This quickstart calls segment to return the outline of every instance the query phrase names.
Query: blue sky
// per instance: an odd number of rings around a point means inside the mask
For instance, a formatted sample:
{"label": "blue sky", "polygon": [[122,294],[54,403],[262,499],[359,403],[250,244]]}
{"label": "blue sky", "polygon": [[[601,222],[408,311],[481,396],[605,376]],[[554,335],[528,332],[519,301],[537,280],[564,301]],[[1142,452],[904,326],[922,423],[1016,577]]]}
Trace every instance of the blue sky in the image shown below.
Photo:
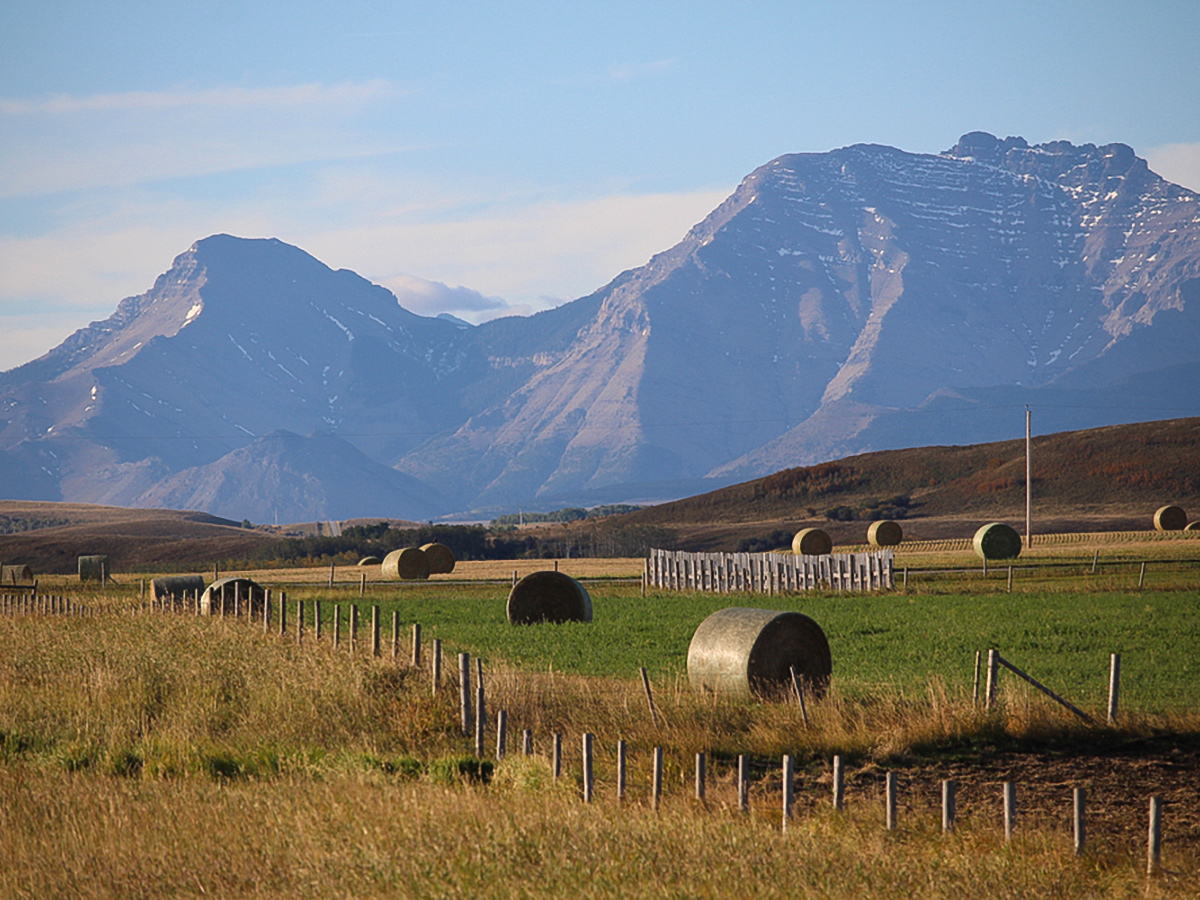
{"label": "blue sky", "polygon": [[1029,139],[1129,144],[1163,176],[1200,191],[1200,4],[1191,0],[1056,2],[465,3],[70,2],[9,0],[0,11],[0,370],[34,358],[86,323],[109,315],[121,298],[144,291],[194,241],[215,232],[277,237],[300,246],[335,268],[349,268],[396,291],[407,307],[429,314],[447,309],[475,321],[512,311],[525,312],[579,297],[676,242],[754,168],[783,153],[827,150],[863,141],[938,153],[971,129]]}

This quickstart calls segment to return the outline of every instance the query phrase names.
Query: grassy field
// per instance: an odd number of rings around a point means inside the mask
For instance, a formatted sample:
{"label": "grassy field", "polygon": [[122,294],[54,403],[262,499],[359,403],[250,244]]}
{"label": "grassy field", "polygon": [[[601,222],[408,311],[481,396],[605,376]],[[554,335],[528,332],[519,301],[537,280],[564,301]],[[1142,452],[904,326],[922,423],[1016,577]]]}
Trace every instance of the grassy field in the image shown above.
{"label": "grassy field", "polygon": [[[320,583],[328,571],[259,572],[295,600],[324,600],[325,637],[303,643],[244,621],[144,612],[134,582],[102,591],[60,581],[53,586],[99,610],[95,617],[0,616],[0,897],[319,896],[772,896],[1187,897],[1200,895],[1200,821],[1194,790],[1200,771],[1200,597],[1194,568],[1160,559],[1137,590],[1139,547],[1122,557],[1106,550],[1095,576],[1087,553],[1046,547],[1008,593],[1005,569],[985,577],[962,552],[912,552],[909,591],[771,597],[650,592],[619,578],[640,572],[640,561],[566,571],[588,579],[596,617],[591,625],[512,627],[504,620],[505,582],[521,564],[455,572],[460,580],[416,586],[371,585],[360,599],[353,569],[339,569],[333,590]],[[831,639],[835,681],[827,700],[811,707],[808,726],[794,702],[743,702],[693,693],[686,684],[685,655],[694,626],[714,610],[734,604],[799,610],[817,619]],[[508,713],[510,756],[494,759],[494,723],[483,763],[460,728],[452,658],[446,658],[445,690],[432,692],[427,649],[433,637],[484,658],[489,710]],[[991,647],[1094,714],[1104,707],[1110,651],[1123,654],[1122,719],[1117,727],[1085,726],[1013,677],[1002,675],[999,707],[985,712],[970,701],[974,652]],[[1145,798],[1152,792],[1167,799],[1164,875],[1144,876]],[[357,653],[346,646],[347,604],[382,607],[384,658],[368,656],[365,607]],[[1081,860],[1072,855],[1067,813],[1074,784],[1088,786],[1090,850]],[[785,835],[779,828],[779,758],[797,756],[797,819]],[[997,823],[1001,780],[1020,783],[1022,818],[1017,840],[1007,845]],[[902,828],[890,835],[881,828],[883,770],[902,772]],[[583,806],[577,745],[583,731],[597,735],[597,801]],[[960,781],[960,827],[952,836],[938,830],[938,783],[948,776]],[[829,760],[837,752],[850,762],[846,813],[828,808]],[[649,758],[654,746],[666,749],[666,794],[659,812],[651,804]],[[741,752],[752,759],[751,813],[737,813],[734,774]],[[625,801],[616,800],[614,748],[619,738],[629,747],[630,781]],[[708,753],[711,780],[706,802],[691,798],[692,758]],[[427,658],[419,670],[407,664],[411,622],[422,623]],[[565,777],[550,777],[550,733],[565,735]],[[659,723],[650,716],[636,669],[651,672]],[[390,659],[391,612],[405,624],[399,660]],[[341,605],[343,645],[334,651],[329,626],[334,603]],[[525,727],[534,733],[534,757],[514,754]]]}

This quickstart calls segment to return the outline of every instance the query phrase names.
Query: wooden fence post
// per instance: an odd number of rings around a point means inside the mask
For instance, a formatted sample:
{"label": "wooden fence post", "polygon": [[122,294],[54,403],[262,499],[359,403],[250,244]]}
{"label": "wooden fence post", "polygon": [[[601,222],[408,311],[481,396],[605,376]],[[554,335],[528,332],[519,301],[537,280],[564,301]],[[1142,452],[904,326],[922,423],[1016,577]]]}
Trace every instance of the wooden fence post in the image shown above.
{"label": "wooden fence post", "polygon": [[835,810],[842,811],[844,804],[844,771],[842,757],[836,754],[833,759],[832,800]]}
{"label": "wooden fence post", "polygon": [[460,702],[461,724],[464,735],[469,735],[473,726],[470,667],[470,655],[461,651],[458,656],[459,662],[460,686]]}
{"label": "wooden fence post", "polygon": [[398,658],[399,642],[399,614],[398,610],[394,610],[392,615],[391,636],[391,657],[394,662]]}
{"label": "wooden fence post", "polygon": [[304,622],[304,606],[302,600],[296,600],[296,627],[297,643],[299,647],[303,642]]}
{"label": "wooden fence post", "polygon": [[585,732],[582,737],[583,788],[583,799],[585,803],[591,803],[593,799],[594,783],[593,733]]}
{"label": "wooden fence post", "polygon": [[975,650],[974,668],[973,689],[973,705],[978,706],[979,700],[980,679],[981,669],[981,651]]}
{"label": "wooden fence post", "polygon": [[783,756],[782,769],[782,830],[786,831],[793,815],[794,795],[794,761],[791,755],[786,754]]}
{"label": "wooden fence post", "polygon": [[524,756],[528,757],[533,755],[533,733],[531,729],[524,729],[523,732],[522,751]]}
{"label": "wooden fence post", "polygon": [[1120,662],[1121,658],[1119,653],[1111,653],[1110,658],[1110,671],[1107,716],[1107,722],[1111,725],[1115,725],[1118,715],[1120,672]]}
{"label": "wooden fence post", "polygon": [[942,780],[942,832],[954,832],[956,807],[956,782],[950,779]]}
{"label": "wooden fence post", "polygon": [[1005,837],[1006,842],[1011,841],[1016,821],[1016,791],[1014,782],[1003,782],[1002,788],[1003,800],[1003,813]]}
{"label": "wooden fence post", "polygon": [[996,649],[989,649],[988,654],[987,671],[985,709],[992,709],[996,699],[998,668],[998,655]]}
{"label": "wooden fence post", "polygon": [[663,790],[663,748],[660,746],[656,746],[653,751],[653,777],[652,782],[653,808],[656,810],[660,809]]}
{"label": "wooden fence post", "polygon": [[419,668],[421,665],[421,625],[414,622],[412,630],[412,647],[411,660],[413,668]]}
{"label": "wooden fence post", "polygon": [[507,711],[501,708],[497,713],[497,737],[496,756],[497,760],[504,759],[506,752]]}
{"label": "wooden fence post", "polygon": [[1140,568],[1138,583],[1138,588],[1140,589],[1144,587],[1147,565],[1146,561],[1142,561]]}
{"label": "wooden fence post", "polygon": [[562,733],[557,732],[553,734],[552,745],[552,770],[553,778],[557,781],[562,772],[562,749],[563,737]]}
{"label": "wooden fence post", "polygon": [[1159,871],[1161,864],[1161,815],[1162,803],[1160,797],[1155,796],[1150,798],[1149,805],[1149,820],[1147,858],[1147,876],[1153,876]]}
{"label": "wooden fence post", "polygon": [[618,801],[623,801],[625,797],[627,777],[627,747],[625,739],[619,739],[617,743],[617,797]]}
{"label": "wooden fence post", "polygon": [[365,596],[366,578],[366,572],[364,571],[360,573],[360,597]]}
{"label": "wooden fence post", "polygon": [[441,639],[434,639],[433,644],[431,674],[432,692],[435,696],[438,692],[440,687],[442,664],[442,644]]}
{"label": "wooden fence post", "polygon": [[485,694],[485,690],[481,677],[476,687],[475,730],[475,741],[476,755],[483,758],[485,750],[485,736],[487,721]]}
{"label": "wooden fence post", "polygon": [[659,724],[658,715],[653,699],[651,688],[647,672],[644,666],[639,668],[640,675],[647,701],[652,717],[653,722],[656,727]]}
{"label": "wooden fence post", "polygon": [[359,608],[357,604],[350,604],[349,627],[349,648],[351,653],[357,652],[358,646],[358,638]]}
{"label": "wooden fence post", "polygon": [[341,637],[341,627],[340,604],[333,604],[333,646],[335,650],[340,649]]}
{"label": "wooden fence post", "polygon": [[322,635],[322,613],[320,600],[313,600],[314,639],[319,642]]}
{"label": "wooden fence post", "polygon": [[377,658],[381,655],[380,638],[380,609],[379,605],[372,605],[371,648],[372,656]]}
{"label": "wooden fence post", "polygon": [[[286,609],[287,597],[286,592],[280,591],[279,626],[279,632],[280,636],[285,635],[287,630],[287,614]],[[224,607],[224,601],[222,601],[222,607]]]}
{"label": "wooden fence post", "polygon": [[749,800],[748,793],[749,789],[748,778],[748,760],[747,756],[743,754],[739,754],[738,759],[738,807],[741,812],[749,812]]}
{"label": "wooden fence post", "polygon": [[895,772],[889,771],[885,778],[885,825],[887,830],[895,830],[897,826],[897,776]]}

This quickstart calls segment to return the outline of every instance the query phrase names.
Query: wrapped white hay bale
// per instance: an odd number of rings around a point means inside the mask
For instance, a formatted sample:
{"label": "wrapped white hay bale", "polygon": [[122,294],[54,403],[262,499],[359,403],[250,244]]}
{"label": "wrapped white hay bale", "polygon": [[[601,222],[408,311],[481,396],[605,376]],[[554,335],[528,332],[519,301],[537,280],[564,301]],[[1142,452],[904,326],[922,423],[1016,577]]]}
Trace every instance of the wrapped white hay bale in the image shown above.
{"label": "wrapped white hay bale", "polygon": [[791,689],[791,671],[793,667],[806,695],[822,697],[828,686],[832,669],[831,653],[825,633],[813,619],[796,612],[735,607],[716,611],[699,624],[690,643],[687,660],[689,681],[696,691],[706,690],[743,697],[771,697]]}
{"label": "wrapped white hay bale", "polygon": [[392,580],[427,580],[431,570],[429,558],[424,551],[416,547],[410,547],[390,552],[384,559],[381,565],[381,577]]}
{"label": "wrapped white hay bale", "polygon": [[1168,505],[1157,510],[1154,516],[1154,526],[1157,531],[1178,531],[1186,529],[1188,524],[1186,513],[1180,506]]}
{"label": "wrapped white hay bale", "polygon": [[111,574],[107,555],[86,555],[78,557],[78,577],[81,582],[94,581],[105,583]]}
{"label": "wrapped white hay bale", "polygon": [[185,575],[154,578],[150,583],[151,595],[157,603],[169,600],[179,605],[205,590],[205,578],[200,575]]}
{"label": "wrapped white hay bale", "polygon": [[225,615],[233,615],[236,610],[245,615],[256,616],[261,614],[266,602],[266,590],[250,578],[231,576],[216,580],[205,589],[200,601],[200,615],[220,615],[223,609]]}
{"label": "wrapped white hay bale", "polygon": [[436,542],[421,545],[421,549],[429,559],[431,574],[448,574],[453,572],[456,562],[453,551],[446,545]]}
{"label": "wrapped white hay bale", "polygon": [[0,586],[12,587],[17,586],[30,586],[33,582],[33,575],[30,565],[2,565],[0,569]]}
{"label": "wrapped white hay bale", "polygon": [[792,542],[792,553],[803,555],[826,555],[832,552],[833,544],[832,540],[826,532],[817,528],[805,528],[795,535]]}
{"label": "wrapped white hay bale", "polygon": [[380,565],[382,561],[378,556],[366,556],[359,560],[357,564],[359,567],[374,566]]}
{"label": "wrapped white hay bale", "polygon": [[976,555],[985,560],[993,560],[1012,559],[1018,557],[1022,548],[1022,538],[1015,529],[1005,523],[990,523],[979,527],[973,538],[973,548]]}
{"label": "wrapped white hay bale", "polygon": [[592,604],[588,593],[581,583],[563,573],[555,571],[538,571],[525,576],[514,585],[509,594],[507,604],[507,615],[510,623],[519,624],[578,622],[588,623],[592,621]]}
{"label": "wrapped white hay bale", "polygon": [[901,526],[893,520],[877,520],[869,526],[867,534],[868,543],[873,546],[882,547],[898,546],[903,541],[903,532]]}

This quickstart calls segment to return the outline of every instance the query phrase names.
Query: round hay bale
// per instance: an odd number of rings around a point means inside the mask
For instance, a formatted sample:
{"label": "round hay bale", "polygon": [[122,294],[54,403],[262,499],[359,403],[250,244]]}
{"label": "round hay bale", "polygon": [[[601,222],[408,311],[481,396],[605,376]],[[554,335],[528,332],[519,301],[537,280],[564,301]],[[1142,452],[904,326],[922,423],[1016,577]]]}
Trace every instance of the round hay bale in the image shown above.
{"label": "round hay bale", "polygon": [[266,590],[250,578],[230,576],[215,581],[205,589],[200,601],[200,615],[213,615],[221,613],[221,599],[223,590],[225,599],[225,615],[233,615],[235,610],[235,597],[240,597],[240,612],[244,615],[248,613],[252,617],[261,614],[266,601]]}
{"label": "round hay bale", "polygon": [[409,547],[390,552],[384,559],[381,565],[381,573],[383,577],[392,580],[423,580],[428,579],[430,572],[430,564],[428,556],[418,547]]}
{"label": "round hay bale", "polygon": [[361,567],[380,565],[382,561],[378,556],[365,556],[356,564]]}
{"label": "round hay bale", "polygon": [[424,544],[420,548],[429,558],[431,574],[448,574],[453,572],[456,562],[453,552],[448,546],[435,542]]}
{"label": "round hay bale", "polygon": [[582,584],[564,573],[546,570],[532,573],[524,577],[513,586],[507,599],[507,616],[511,624],[532,624],[541,622],[560,623],[572,621],[588,623],[592,621],[592,606],[589,594]]}
{"label": "round hay bale", "polygon": [[726,608],[712,613],[698,626],[690,643],[687,660],[689,681],[696,691],[708,690],[744,697],[772,696],[791,689],[790,669],[794,667],[808,695],[822,697],[828,686],[832,669],[830,648],[824,632],[813,619],[796,612],[743,608]]}
{"label": "round hay bale", "polygon": [[868,543],[873,546],[882,547],[898,546],[903,541],[903,531],[900,525],[892,520],[877,520],[869,526],[867,534]]}
{"label": "round hay bale", "polygon": [[1185,532],[1195,532],[1200,531],[1200,519],[1189,523],[1184,529]]}
{"label": "round hay bale", "polygon": [[985,560],[1011,559],[1018,557],[1022,548],[1022,538],[1016,530],[1004,523],[990,523],[979,527],[973,538],[973,548],[976,555]]}
{"label": "round hay bale", "polygon": [[792,542],[792,550],[794,554],[811,555],[825,555],[832,552],[833,544],[829,535],[823,530],[816,528],[805,528],[795,535]]}
{"label": "round hay bale", "polygon": [[1180,506],[1168,505],[1157,510],[1154,516],[1154,526],[1157,531],[1175,531],[1184,530],[1188,525],[1186,513]]}
{"label": "round hay bale", "polygon": [[160,602],[168,599],[181,603],[185,598],[190,599],[194,594],[205,590],[205,578],[200,575],[186,575],[155,578],[150,583],[151,595],[155,600]]}
{"label": "round hay bale", "polygon": [[81,582],[92,581],[98,581],[103,583],[106,578],[111,576],[111,569],[109,568],[107,555],[86,555],[78,557],[78,576]]}
{"label": "round hay bale", "polygon": [[30,586],[33,582],[33,574],[31,568],[27,565],[4,565],[0,567],[0,585],[7,586]]}

